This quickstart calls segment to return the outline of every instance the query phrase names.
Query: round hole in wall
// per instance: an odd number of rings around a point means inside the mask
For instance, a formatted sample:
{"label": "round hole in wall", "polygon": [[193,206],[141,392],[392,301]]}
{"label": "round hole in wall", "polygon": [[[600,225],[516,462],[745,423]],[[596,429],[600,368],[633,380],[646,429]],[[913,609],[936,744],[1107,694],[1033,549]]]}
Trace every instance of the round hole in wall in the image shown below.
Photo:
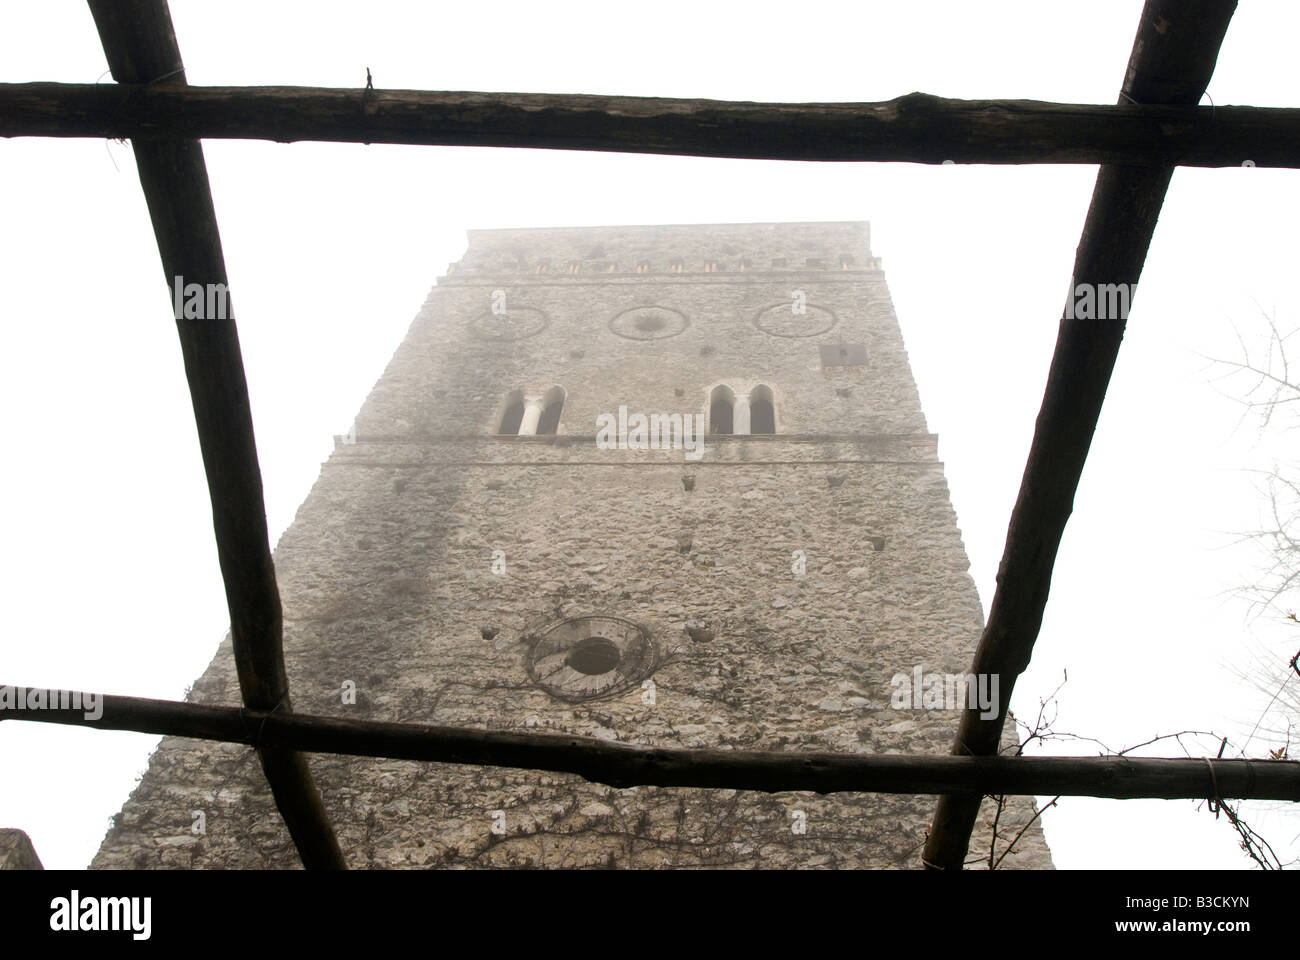
{"label": "round hole in wall", "polygon": [[549,626],[538,636],[529,652],[527,666],[530,677],[539,687],[558,699],[575,702],[615,696],[639,684],[655,670],[658,658],[654,642],[648,631],[637,623],[615,616],[591,615],[562,620]]}
{"label": "round hole in wall", "polygon": [[620,658],[620,651],[614,643],[605,637],[594,636],[583,639],[570,650],[566,659],[566,665],[584,675],[595,676],[607,673],[618,665]]}

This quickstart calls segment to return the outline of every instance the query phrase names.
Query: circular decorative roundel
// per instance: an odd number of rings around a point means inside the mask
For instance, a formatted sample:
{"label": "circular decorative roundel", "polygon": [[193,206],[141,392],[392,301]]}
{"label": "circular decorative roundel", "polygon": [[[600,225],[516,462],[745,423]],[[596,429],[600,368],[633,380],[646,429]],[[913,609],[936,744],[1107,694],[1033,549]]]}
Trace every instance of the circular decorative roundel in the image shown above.
{"label": "circular decorative roundel", "polygon": [[802,338],[820,335],[832,329],[837,321],[836,315],[827,309],[798,301],[787,301],[764,309],[755,318],[755,325],[764,332],[774,336],[786,338]]}
{"label": "circular decorative roundel", "polygon": [[475,317],[470,324],[472,334],[479,339],[501,341],[523,340],[539,333],[549,325],[549,317],[538,308],[514,306],[502,313],[487,311]]}
{"label": "circular decorative roundel", "polygon": [[670,308],[659,306],[641,306],[626,310],[614,317],[609,324],[611,331],[617,335],[628,339],[639,340],[651,340],[668,338],[681,333],[689,324],[687,317],[678,311]]}
{"label": "circular decorative roundel", "polygon": [[657,656],[656,649],[649,633],[633,622],[621,618],[605,616],[589,616],[565,620],[547,629],[534,644],[529,661],[529,673],[534,682],[551,695],[570,702],[583,701],[616,695],[637,684],[655,670]]}

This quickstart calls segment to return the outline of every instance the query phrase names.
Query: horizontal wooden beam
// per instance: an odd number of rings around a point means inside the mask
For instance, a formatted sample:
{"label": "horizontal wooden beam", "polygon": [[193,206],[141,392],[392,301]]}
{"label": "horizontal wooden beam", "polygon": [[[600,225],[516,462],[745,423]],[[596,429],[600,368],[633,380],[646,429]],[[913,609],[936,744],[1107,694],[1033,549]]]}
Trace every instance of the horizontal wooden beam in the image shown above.
{"label": "horizontal wooden beam", "polygon": [[0,85],[0,136],[141,138],[165,137],[512,147],[803,161],[895,161],[931,164],[1099,164],[1300,167],[1300,109],[1122,103],[1116,106],[1013,100],[956,100],[916,93],[879,103],[766,103],[611,96],[285,87],[199,87],[182,85],[25,83]]}
{"label": "horizontal wooden beam", "polygon": [[[913,794],[967,792],[976,803],[984,795],[1054,795],[1117,798],[1300,800],[1300,762],[1110,757],[978,757],[774,752],[643,747],[589,738],[355,720],[128,697],[83,694],[79,709],[0,709],[0,720],[27,720],[229,742],[275,749],[570,773],[619,788],[644,785],[764,791],[863,792]],[[44,691],[42,703],[58,703],[58,691]],[[30,693],[24,693],[24,704],[36,702]]]}

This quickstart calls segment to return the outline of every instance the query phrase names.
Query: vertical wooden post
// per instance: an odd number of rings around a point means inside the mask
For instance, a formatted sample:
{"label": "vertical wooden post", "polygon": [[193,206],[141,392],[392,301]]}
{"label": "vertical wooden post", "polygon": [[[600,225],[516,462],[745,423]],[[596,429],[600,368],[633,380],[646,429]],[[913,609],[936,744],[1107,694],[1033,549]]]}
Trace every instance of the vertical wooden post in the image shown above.
{"label": "vertical wooden post", "polygon": [[[219,562],[224,581],[241,692],[245,705],[255,710],[288,712],[291,707],[283,658],[281,606],[271,557],[247,385],[231,303],[228,297],[221,316],[176,319],[211,501]],[[202,149],[198,140],[136,138],[132,143],[167,282],[168,301],[172,303],[175,284],[227,285],[225,265]],[[165,0],[89,0],[113,78],[120,83],[185,84],[184,69]],[[257,752],[276,802],[306,868],[345,868],[342,853],[303,755],[291,750],[259,748]]]}

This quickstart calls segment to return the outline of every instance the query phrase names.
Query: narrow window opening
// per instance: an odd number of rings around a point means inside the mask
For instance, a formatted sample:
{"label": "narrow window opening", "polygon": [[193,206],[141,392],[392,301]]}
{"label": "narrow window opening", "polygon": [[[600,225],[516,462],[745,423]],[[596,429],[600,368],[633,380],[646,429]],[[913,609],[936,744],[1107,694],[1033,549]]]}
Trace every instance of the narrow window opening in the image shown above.
{"label": "narrow window opening", "polygon": [[507,397],[498,432],[499,435],[517,435],[523,418],[525,407],[522,395],[518,390],[511,392]]}
{"label": "narrow window opening", "polygon": [[750,434],[775,434],[775,417],[772,390],[765,385],[759,385],[749,395],[750,419]]}
{"label": "narrow window opening", "polygon": [[729,435],[734,433],[734,410],[735,398],[734,394],[728,387],[720,385],[714,388],[711,394],[710,401],[709,422],[708,433],[715,435]]}
{"label": "narrow window opening", "polygon": [[559,385],[550,389],[543,399],[543,410],[537,425],[536,435],[553,435],[557,433],[565,400],[565,391]]}

